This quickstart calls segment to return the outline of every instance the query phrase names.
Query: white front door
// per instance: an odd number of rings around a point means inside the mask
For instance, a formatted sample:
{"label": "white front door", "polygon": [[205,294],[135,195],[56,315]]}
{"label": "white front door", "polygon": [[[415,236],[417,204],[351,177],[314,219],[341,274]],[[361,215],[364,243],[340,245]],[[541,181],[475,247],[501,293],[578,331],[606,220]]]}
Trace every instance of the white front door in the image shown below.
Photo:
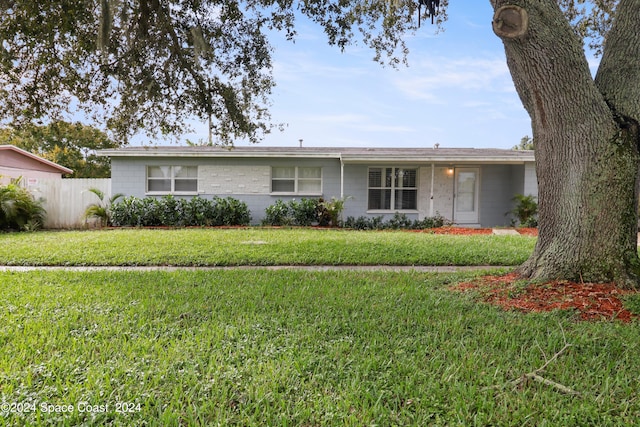
{"label": "white front door", "polygon": [[479,181],[478,177],[479,173],[479,168],[455,168],[454,222],[460,224],[478,224],[478,197]]}

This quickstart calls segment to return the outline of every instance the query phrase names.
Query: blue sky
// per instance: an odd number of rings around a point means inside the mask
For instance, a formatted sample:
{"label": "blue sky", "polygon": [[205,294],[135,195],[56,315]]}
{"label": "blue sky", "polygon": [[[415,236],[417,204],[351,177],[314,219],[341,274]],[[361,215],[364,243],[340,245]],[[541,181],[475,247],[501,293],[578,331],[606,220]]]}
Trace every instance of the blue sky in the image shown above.
{"label": "blue sky", "polygon": [[[273,122],[288,124],[283,132],[275,131],[260,144],[267,146],[298,146],[301,138],[304,146],[385,147],[431,147],[438,142],[441,147],[512,148],[526,135],[531,136],[530,120],[515,91],[506,63],[502,43],[491,31],[492,8],[487,0],[451,1],[445,33],[435,34],[435,27],[426,21],[416,34],[407,36],[409,66],[396,69],[382,66],[372,60],[373,52],[364,46],[351,46],[342,54],[338,48],[328,45],[320,27],[309,22],[299,21],[297,28],[299,34],[294,44],[283,39],[271,39],[275,50],[273,58],[276,86],[273,90],[271,111]],[[196,124],[196,132],[185,136],[192,141],[207,140],[206,123]]]}

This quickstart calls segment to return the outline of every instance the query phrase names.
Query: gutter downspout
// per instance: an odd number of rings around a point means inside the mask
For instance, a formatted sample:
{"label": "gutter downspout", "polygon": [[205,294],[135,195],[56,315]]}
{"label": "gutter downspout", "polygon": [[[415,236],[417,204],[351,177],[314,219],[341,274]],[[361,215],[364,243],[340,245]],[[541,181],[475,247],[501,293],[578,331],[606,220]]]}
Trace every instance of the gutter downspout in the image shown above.
{"label": "gutter downspout", "polygon": [[340,199],[344,199],[344,162],[341,153],[339,157],[340,161]]}
{"label": "gutter downspout", "polygon": [[431,165],[431,170],[430,201],[429,216],[432,217],[434,216],[434,184],[435,170],[435,166],[433,162]]}

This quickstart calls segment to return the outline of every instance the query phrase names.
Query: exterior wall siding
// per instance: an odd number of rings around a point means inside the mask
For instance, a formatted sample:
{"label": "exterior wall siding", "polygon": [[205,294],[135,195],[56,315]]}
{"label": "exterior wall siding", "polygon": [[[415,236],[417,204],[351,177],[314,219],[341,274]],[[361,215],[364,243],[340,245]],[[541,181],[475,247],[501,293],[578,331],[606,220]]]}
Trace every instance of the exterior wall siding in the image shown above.
{"label": "exterior wall siding", "polygon": [[524,190],[522,194],[526,196],[531,195],[537,198],[538,196],[537,176],[536,173],[535,162],[526,162],[524,168]]}
{"label": "exterior wall siding", "polygon": [[5,167],[9,169],[37,171],[48,173],[56,175],[60,178],[61,172],[59,169],[48,165],[37,160],[26,156],[14,151],[2,150],[0,157],[0,167]]}
{"label": "exterior wall siding", "polygon": [[357,218],[361,216],[367,216],[368,198],[368,190],[367,186],[368,174],[368,166],[359,164],[350,164],[344,166],[344,196],[349,198],[344,204],[343,217],[345,219],[351,217]]}
{"label": "exterior wall siding", "polygon": [[[178,165],[198,166],[198,192],[201,197],[233,197],[246,202],[251,212],[253,224],[258,224],[263,220],[266,208],[280,199],[286,202],[292,199],[321,197],[325,199],[348,197],[343,213],[343,218],[365,216],[374,217],[381,216],[386,220],[394,216],[393,212],[386,213],[368,212],[368,164],[344,164],[344,187],[341,194],[341,168],[339,159],[287,158],[199,158],[113,157],[112,162],[112,192],[141,198],[146,197],[146,166]],[[477,165],[480,169],[479,220],[481,227],[508,226],[510,218],[504,214],[513,208],[513,195],[525,192],[525,185],[531,186],[532,181],[531,170],[535,174],[535,169],[526,165]],[[450,220],[453,218],[454,197],[454,175],[448,171],[451,166],[436,165],[434,171],[433,202],[431,198],[431,165],[418,166],[418,209],[414,212],[407,212],[406,216],[411,220],[422,219],[431,216],[431,203],[433,203],[433,214],[439,214]],[[279,166],[322,167],[322,195],[271,195],[271,168]],[[384,166],[397,166],[391,163]]]}
{"label": "exterior wall siding", "polygon": [[[258,158],[252,159],[224,158],[179,158],[171,159],[151,158],[112,158],[113,192],[141,198],[147,197],[146,190],[146,167],[168,165],[198,166],[198,192],[200,197],[211,198],[216,197],[231,197],[244,201],[250,210],[253,224],[259,224],[265,216],[265,209],[280,199],[286,202],[293,199],[322,197],[328,200],[332,197],[340,198],[340,162],[335,159],[285,159],[281,158],[267,159]],[[271,195],[271,167],[282,167],[281,166],[322,167],[322,195]]]}
{"label": "exterior wall siding", "polygon": [[198,192],[202,194],[220,194],[235,195],[258,194],[270,194],[270,186],[271,170],[269,166],[262,166],[228,165],[220,167],[213,165],[200,165],[198,172]]}
{"label": "exterior wall siding", "polygon": [[508,226],[511,218],[508,213],[514,206],[513,198],[515,194],[523,192],[524,186],[524,165],[485,165],[481,167],[480,195],[479,202],[479,214],[480,222],[483,227]]}
{"label": "exterior wall siding", "polygon": [[53,180],[62,180],[60,172],[50,172],[35,170],[23,169],[0,166],[0,183],[5,184],[9,183],[13,179],[21,178],[24,182],[30,179],[40,180],[38,179]]}

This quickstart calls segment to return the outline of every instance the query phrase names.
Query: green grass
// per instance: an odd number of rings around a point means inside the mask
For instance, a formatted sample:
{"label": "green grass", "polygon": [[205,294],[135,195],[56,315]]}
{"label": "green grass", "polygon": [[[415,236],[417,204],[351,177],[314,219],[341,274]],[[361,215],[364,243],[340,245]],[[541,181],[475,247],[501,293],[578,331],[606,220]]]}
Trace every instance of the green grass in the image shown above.
{"label": "green grass", "polygon": [[[459,274],[270,271],[258,270],[147,272],[0,272],[0,402],[36,404],[36,411],[20,414],[0,414],[0,425],[121,425],[356,426],[383,425],[610,426],[633,425],[639,419],[640,333],[637,323],[627,325],[616,322],[580,323],[568,312],[527,315],[503,311],[447,289],[448,284],[473,277],[472,273]],[[509,382],[541,366],[568,342],[573,346],[547,367],[542,376],[580,392],[580,397],[564,395],[554,388],[534,382],[512,387]],[[103,413],[53,413],[43,413],[41,404],[74,405],[82,401],[110,407]],[[132,413],[124,414],[115,412],[116,402],[133,402]]]}
{"label": "green grass", "polygon": [[452,236],[405,232],[362,232],[339,230],[296,229],[185,229],[163,230],[134,229],[118,230],[53,232],[0,234],[0,265],[177,265],[182,266],[277,265],[517,265],[523,262],[533,250],[535,238],[519,236]]}

